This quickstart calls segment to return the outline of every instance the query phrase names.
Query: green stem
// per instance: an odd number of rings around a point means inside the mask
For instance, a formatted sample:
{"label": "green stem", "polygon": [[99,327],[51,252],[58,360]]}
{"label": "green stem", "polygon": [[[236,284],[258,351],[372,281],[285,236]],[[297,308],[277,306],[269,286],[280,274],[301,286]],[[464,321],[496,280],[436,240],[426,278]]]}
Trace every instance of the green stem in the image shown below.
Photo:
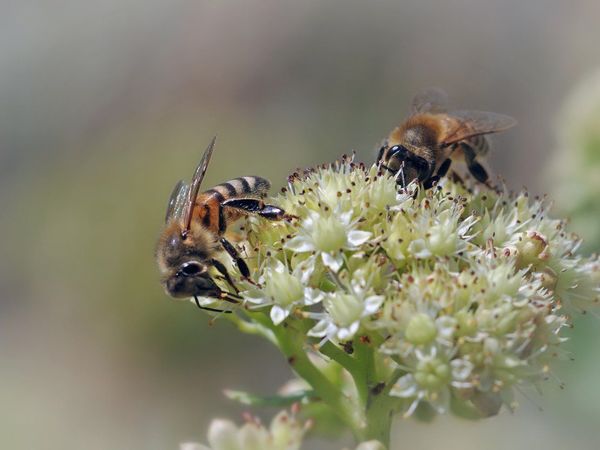
{"label": "green stem", "polygon": [[326,356],[340,364],[344,368],[349,372],[352,373],[357,370],[357,361],[351,356],[330,341],[326,341],[319,349],[320,353]]}
{"label": "green stem", "polygon": [[370,369],[368,361],[370,359],[368,355],[369,351],[370,350],[360,343],[355,345],[355,357],[357,361],[356,368],[351,374],[357,390],[361,407],[366,414],[368,406],[369,400],[370,378],[373,374],[369,374]]}
{"label": "green stem", "polygon": [[287,326],[275,326],[267,316],[262,313],[249,313],[252,318],[263,326],[268,327],[273,334],[279,348],[283,353],[295,372],[310,385],[320,399],[329,405],[344,423],[354,431],[360,428],[359,420],[350,401],[342,392],[341,388],[330,381],[310,360],[304,345],[304,334],[297,332],[294,328],[294,322],[290,320]]}
{"label": "green stem", "polygon": [[370,440],[374,439],[379,441],[387,448],[389,448],[393,411],[392,401],[386,395],[382,393],[380,397],[373,401],[367,411],[367,425],[363,435],[363,440]]}
{"label": "green stem", "polygon": [[329,341],[321,346],[320,352],[342,366],[352,376],[358,396],[358,405],[342,393],[342,387],[332,383],[310,359],[305,347],[306,334],[304,329],[306,324],[301,320],[290,318],[284,324],[275,326],[267,315],[261,311],[244,311],[251,320],[245,320],[237,316],[229,318],[244,332],[263,336],[276,345],[283,353],[297,375],[309,384],[317,397],[327,404],[352,431],[357,441],[376,439],[389,448],[392,416],[396,401],[388,396],[389,391],[399,376],[397,372],[388,379],[379,393],[375,359],[374,344],[370,341],[355,343],[353,356],[347,353],[337,345]]}
{"label": "green stem", "polygon": [[405,373],[401,370],[396,370],[386,382],[381,392],[372,395],[370,404],[367,410],[367,426],[364,432],[364,436],[365,440],[376,439],[389,448],[391,430],[393,415],[396,408],[401,401],[388,395],[395,382]]}

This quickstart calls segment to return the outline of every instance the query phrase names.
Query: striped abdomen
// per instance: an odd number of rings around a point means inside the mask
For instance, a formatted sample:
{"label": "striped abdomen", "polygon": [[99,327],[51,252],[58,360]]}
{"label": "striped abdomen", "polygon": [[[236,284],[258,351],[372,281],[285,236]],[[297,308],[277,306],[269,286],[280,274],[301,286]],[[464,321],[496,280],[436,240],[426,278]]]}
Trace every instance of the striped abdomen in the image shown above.
{"label": "striped abdomen", "polygon": [[255,176],[244,176],[227,181],[216,186],[200,194],[196,200],[193,215],[194,220],[200,221],[204,227],[216,233],[220,234],[224,233],[228,224],[238,219],[243,214],[238,210],[234,210],[230,208],[223,208],[221,204],[226,200],[236,198],[261,198],[266,196],[270,187],[270,182],[263,178]]}

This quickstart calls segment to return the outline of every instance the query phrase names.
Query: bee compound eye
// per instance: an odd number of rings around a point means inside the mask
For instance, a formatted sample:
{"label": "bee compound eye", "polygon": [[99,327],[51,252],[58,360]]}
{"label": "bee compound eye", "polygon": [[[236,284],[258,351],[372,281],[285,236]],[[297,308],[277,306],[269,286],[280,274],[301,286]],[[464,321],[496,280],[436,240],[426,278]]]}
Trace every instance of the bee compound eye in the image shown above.
{"label": "bee compound eye", "polygon": [[196,275],[201,272],[202,268],[199,263],[193,262],[188,262],[183,264],[182,264],[180,268],[180,272],[185,276],[192,276]]}
{"label": "bee compound eye", "polygon": [[395,156],[398,158],[403,159],[407,157],[408,152],[407,148],[402,145],[394,145],[390,150],[389,155],[391,156]]}

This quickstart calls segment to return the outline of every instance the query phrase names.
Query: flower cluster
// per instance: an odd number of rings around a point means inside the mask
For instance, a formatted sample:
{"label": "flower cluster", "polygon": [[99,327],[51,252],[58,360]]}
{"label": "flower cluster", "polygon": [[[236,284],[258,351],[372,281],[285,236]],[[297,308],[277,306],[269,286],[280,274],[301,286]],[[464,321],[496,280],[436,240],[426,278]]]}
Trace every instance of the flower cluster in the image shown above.
{"label": "flower cluster", "polygon": [[[296,417],[298,408],[293,406],[291,412],[281,411],[273,418],[269,427],[265,427],[257,417],[247,415],[245,424],[239,427],[229,420],[223,419],[216,419],[211,422],[208,432],[208,440],[210,447],[194,442],[185,442],[180,445],[180,450],[300,450],[305,434],[310,427],[310,422],[303,422]],[[374,441],[368,441],[358,445],[355,450],[385,450],[381,443]]]}
{"label": "flower cluster", "polygon": [[[445,179],[436,187],[425,191],[415,183],[399,190],[394,178],[345,157],[333,164],[291,175],[287,187],[271,201],[285,209],[290,219],[273,223],[250,216],[243,227],[244,239],[239,243],[253,272],[252,281],[240,281],[244,307],[227,316],[244,331],[263,335],[278,346],[307,387],[304,404],[317,397],[353,431],[359,442],[375,438],[386,444],[392,412],[401,412],[406,416],[422,410],[453,413],[473,418],[495,415],[503,405],[514,407],[513,392],[518,385],[531,385],[548,378],[553,360],[563,355],[564,329],[570,325],[572,314],[593,308],[600,296],[600,260],[576,255],[580,240],[565,230],[565,222],[548,217],[548,201],[529,197],[527,193],[512,194]],[[329,365],[334,363],[347,374],[353,386],[329,378],[307,353],[312,353]]]}
{"label": "flower cluster", "polygon": [[208,436],[210,447],[191,442],[181,444],[180,450],[299,450],[304,434],[308,428],[308,424],[303,424],[296,418],[294,413],[282,411],[272,419],[269,429],[264,426],[257,417],[248,416],[245,424],[239,427],[229,420],[221,419],[214,419],[209,427]]}

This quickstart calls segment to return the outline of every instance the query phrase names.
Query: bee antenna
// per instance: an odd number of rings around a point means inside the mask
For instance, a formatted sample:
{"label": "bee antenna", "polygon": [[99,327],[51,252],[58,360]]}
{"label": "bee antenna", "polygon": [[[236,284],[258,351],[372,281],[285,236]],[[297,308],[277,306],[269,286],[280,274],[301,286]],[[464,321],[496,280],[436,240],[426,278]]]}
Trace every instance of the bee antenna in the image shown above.
{"label": "bee antenna", "polygon": [[405,189],[406,187],[406,182],[404,172],[404,160],[401,165],[400,169],[398,172],[397,177],[400,176],[402,180],[402,184]]}

